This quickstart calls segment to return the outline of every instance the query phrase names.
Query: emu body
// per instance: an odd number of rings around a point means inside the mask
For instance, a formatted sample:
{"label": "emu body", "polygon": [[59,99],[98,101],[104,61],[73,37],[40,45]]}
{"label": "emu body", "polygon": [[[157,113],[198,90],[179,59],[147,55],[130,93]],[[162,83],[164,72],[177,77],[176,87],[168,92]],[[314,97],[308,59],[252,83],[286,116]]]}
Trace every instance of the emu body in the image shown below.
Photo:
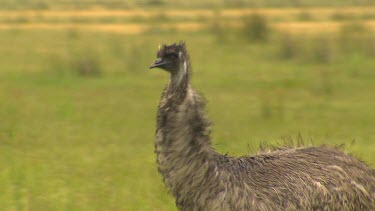
{"label": "emu body", "polygon": [[192,88],[190,84],[190,77],[191,69],[189,57],[184,43],[162,46],[157,55],[158,59],[150,68],[158,67],[170,72],[170,81],[162,95],[158,110],[155,149],[157,157],[158,170],[162,176],[166,185],[176,200],[177,207],[181,210],[375,210],[375,171],[363,163],[335,148],[324,147],[286,148],[250,156],[238,157],[231,157],[219,154],[211,147],[210,130],[210,123],[204,112],[204,101]]}

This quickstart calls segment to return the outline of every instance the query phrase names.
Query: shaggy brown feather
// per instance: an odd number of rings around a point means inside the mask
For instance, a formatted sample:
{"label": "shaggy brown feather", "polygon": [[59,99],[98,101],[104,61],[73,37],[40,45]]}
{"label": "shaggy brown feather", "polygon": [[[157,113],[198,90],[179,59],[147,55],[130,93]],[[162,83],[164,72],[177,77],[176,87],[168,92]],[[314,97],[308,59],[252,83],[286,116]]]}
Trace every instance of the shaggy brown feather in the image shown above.
{"label": "shaggy brown feather", "polygon": [[181,210],[375,210],[375,171],[361,162],[337,149],[324,146],[314,147],[287,148],[259,153],[253,156],[231,157],[219,154],[212,149],[209,129],[210,123],[205,116],[204,110],[205,104],[203,99],[191,88],[190,81],[191,68],[188,54],[184,43],[169,45],[163,45],[157,54],[159,58],[153,67],[157,66],[171,73],[170,82],[163,92],[158,110],[155,149],[157,157],[158,170],[163,177],[166,185],[176,200],[177,207]]}

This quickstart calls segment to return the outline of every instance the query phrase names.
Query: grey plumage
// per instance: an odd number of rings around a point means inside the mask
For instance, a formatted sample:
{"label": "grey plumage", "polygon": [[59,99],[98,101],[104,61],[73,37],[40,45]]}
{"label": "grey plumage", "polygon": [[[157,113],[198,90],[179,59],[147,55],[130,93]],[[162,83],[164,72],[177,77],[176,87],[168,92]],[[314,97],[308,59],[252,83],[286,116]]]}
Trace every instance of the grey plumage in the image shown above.
{"label": "grey plumage", "polygon": [[177,207],[181,210],[375,210],[375,171],[363,163],[337,149],[324,146],[316,147],[287,148],[266,152],[261,152],[254,156],[232,157],[219,154],[211,147],[210,130],[210,123],[204,112],[205,102],[190,86],[191,69],[189,56],[186,50],[185,44],[181,42],[177,44],[163,45],[157,53],[158,60],[151,66],[161,68],[170,73],[170,82],[163,92],[158,110],[155,149],[157,157],[158,170],[163,177],[166,185],[176,200]]}

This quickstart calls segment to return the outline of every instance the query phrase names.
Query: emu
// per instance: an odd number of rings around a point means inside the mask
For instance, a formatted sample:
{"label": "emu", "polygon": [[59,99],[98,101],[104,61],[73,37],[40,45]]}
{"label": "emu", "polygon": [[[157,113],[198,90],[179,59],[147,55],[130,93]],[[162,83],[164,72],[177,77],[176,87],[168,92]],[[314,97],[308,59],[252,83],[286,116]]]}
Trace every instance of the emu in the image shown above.
{"label": "emu", "polygon": [[149,68],[160,68],[170,73],[170,80],[162,95],[157,114],[157,125],[155,143],[155,151],[157,158],[158,171],[162,175],[164,182],[175,199],[176,204],[179,210],[295,210],[375,210],[375,171],[363,163],[335,148],[323,146],[315,147],[287,147],[259,153],[253,156],[233,157],[219,154],[211,147],[210,130],[210,121],[206,118],[204,110],[205,104],[203,98],[197,94],[190,84],[191,72],[191,66],[189,56],[184,42],[168,45],[162,45],[157,52],[157,59]]}

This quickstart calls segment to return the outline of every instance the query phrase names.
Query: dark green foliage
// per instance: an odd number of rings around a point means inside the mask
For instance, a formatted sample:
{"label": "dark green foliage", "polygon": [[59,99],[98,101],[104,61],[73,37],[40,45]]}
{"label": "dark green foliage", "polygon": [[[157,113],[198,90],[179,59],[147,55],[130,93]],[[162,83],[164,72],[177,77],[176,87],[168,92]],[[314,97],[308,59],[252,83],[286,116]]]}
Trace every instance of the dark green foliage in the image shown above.
{"label": "dark green foliage", "polygon": [[31,8],[37,10],[45,10],[49,9],[49,5],[51,5],[47,2],[43,1],[37,1],[31,5]]}
{"label": "dark green foliage", "polygon": [[302,35],[287,33],[282,33],[277,41],[279,46],[279,50],[278,54],[281,59],[297,59],[305,62],[309,62],[326,64],[331,63],[334,59],[334,53],[336,44],[330,36],[325,34],[309,35],[304,36]]}
{"label": "dark green foliage", "polygon": [[246,40],[253,42],[263,42],[268,40],[270,35],[270,28],[268,24],[268,22],[265,16],[255,13],[253,13],[253,14],[249,16],[244,18],[243,25],[244,23],[243,29],[243,33]]}
{"label": "dark green foliage", "polygon": [[278,43],[280,47],[279,52],[280,58],[285,59],[290,59],[296,57],[300,52],[300,48],[297,37],[292,35],[292,34],[287,33],[283,33],[281,34],[280,35],[280,39],[279,43]]}
{"label": "dark green foliage", "polygon": [[224,6],[226,7],[230,7],[239,8],[249,6],[254,6],[255,3],[254,2],[250,2],[245,0],[226,0],[228,1],[224,1]]}
{"label": "dark green foliage", "polygon": [[334,44],[327,35],[322,35],[313,38],[312,43],[311,49],[312,51],[312,58],[315,62],[322,63],[329,63],[333,61],[333,44]]}
{"label": "dark green foliage", "polygon": [[302,21],[312,21],[313,19],[312,15],[308,12],[306,11],[304,11],[297,14],[297,20]]}
{"label": "dark green foliage", "polygon": [[342,26],[339,32],[339,42],[341,51],[348,54],[359,53],[370,56],[375,56],[375,33],[362,24],[358,22],[351,22]]}
{"label": "dark green foliage", "polygon": [[49,59],[46,62],[46,66],[47,70],[52,72],[56,74],[61,77],[70,75],[74,76],[89,77],[96,77],[102,75],[102,70],[101,63],[99,57],[95,53],[86,51],[88,52],[83,53],[79,52],[71,52],[63,54],[59,54],[51,55]]}
{"label": "dark green foliage", "polygon": [[146,3],[146,5],[151,6],[161,6],[165,4],[166,3],[162,0],[148,0]]}
{"label": "dark green foliage", "polygon": [[158,13],[152,18],[154,23],[156,24],[159,23],[164,23],[170,21],[170,19],[165,13],[161,12],[159,13]]}
{"label": "dark green foliage", "polygon": [[215,38],[215,41],[218,43],[224,43],[229,41],[229,37],[232,33],[233,35],[233,30],[228,30],[228,27],[226,27],[221,16],[219,12],[215,12],[209,29]]}
{"label": "dark green foliage", "polygon": [[99,76],[101,73],[101,65],[99,60],[98,57],[92,54],[88,54],[84,55],[75,55],[71,62],[71,65],[72,71],[80,76],[89,77],[95,76]]}
{"label": "dark green foliage", "polygon": [[331,15],[331,19],[337,21],[353,20],[353,14],[341,12],[342,11],[337,11]]}

